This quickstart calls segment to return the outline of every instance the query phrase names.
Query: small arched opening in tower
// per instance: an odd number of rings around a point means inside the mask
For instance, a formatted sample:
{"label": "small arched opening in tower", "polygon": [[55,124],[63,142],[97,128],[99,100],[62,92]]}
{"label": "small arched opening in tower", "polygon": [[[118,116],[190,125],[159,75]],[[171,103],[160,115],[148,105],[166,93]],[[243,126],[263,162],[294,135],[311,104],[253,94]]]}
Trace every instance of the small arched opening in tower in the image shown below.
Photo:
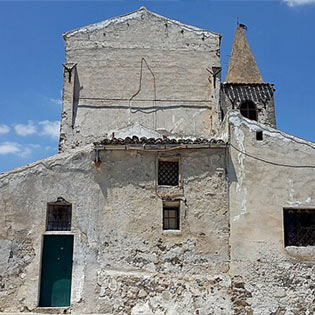
{"label": "small arched opening in tower", "polygon": [[258,116],[257,113],[257,109],[255,103],[251,101],[245,101],[241,104],[240,108],[240,112],[242,115],[243,116],[251,120],[253,120],[257,121]]}

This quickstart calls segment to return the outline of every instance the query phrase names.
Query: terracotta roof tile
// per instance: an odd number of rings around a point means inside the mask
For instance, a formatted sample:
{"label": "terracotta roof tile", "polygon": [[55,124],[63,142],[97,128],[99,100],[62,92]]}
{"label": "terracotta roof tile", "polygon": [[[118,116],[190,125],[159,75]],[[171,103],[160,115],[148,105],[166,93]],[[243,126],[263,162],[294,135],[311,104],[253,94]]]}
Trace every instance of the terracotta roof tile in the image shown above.
{"label": "terracotta roof tile", "polygon": [[222,141],[224,140],[211,138],[212,139],[199,138],[195,139],[185,138],[175,139],[164,137],[166,138],[151,138],[132,136],[134,137],[119,138],[105,139],[99,142],[93,143],[96,145],[115,145],[138,144],[191,144],[223,144],[226,142]]}
{"label": "terracotta roof tile", "polygon": [[261,100],[268,100],[272,99],[274,91],[273,85],[268,83],[254,83],[250,84],[244,83],[224,83],[221,85],[221,89],[230,99],[235,100],[243,101],[250,100],[254,102],[258,102]]}

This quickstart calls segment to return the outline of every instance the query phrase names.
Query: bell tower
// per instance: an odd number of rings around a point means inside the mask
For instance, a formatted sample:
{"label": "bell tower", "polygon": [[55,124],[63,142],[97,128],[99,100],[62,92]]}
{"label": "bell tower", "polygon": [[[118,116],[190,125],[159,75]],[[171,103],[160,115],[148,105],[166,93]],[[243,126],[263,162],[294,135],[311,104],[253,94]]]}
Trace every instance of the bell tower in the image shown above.
{"label": "bell tower", "polygon": [[238,110],[245,117],[276,128],[274,97],[274,91],[273,84],[264,82],[252,52],[245,35],[247,28],[244,24],[239,24],[236,29],[235,33],[225,81],[221,85],[220,105],[221,109],[221,118],[222,120],[229,110]]}

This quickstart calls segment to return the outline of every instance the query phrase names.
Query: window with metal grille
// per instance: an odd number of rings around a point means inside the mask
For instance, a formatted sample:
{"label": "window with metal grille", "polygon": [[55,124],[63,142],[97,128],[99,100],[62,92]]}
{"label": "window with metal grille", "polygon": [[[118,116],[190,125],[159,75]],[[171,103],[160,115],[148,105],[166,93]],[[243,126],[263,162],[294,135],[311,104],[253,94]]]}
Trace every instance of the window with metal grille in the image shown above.
{"label": "window with metal grille", "polygon": [[179,202],[174,202],[172,203],[163,203],[163,230],[179,230],[180,228],[180,211]]}
{"label": "window with metal grille", "polygon": [[315,246],[315,209],[284,209],[284,230],[285,246]]}
{"label": "window with metal grille", "polygon": [[58,198],[57,202],[52,203],[48,203],[47,218],[47,226],[46,230],[49,231],[71,231],[71,227],[72,205],[64,200],[63,198]]}
{"label": "window with metal grille", "polygon": [[173,161],[159,160],[158,163],[158,185],[174,186],[178,186],[179,182],[179,161]]}
{"label": "window with metal grille", "polygon": [[257,112],[256,105],[251,101],[246,101],[242,103],[240,107],[240,113],[245,117],[251,120],[253,120],[257,121]]}

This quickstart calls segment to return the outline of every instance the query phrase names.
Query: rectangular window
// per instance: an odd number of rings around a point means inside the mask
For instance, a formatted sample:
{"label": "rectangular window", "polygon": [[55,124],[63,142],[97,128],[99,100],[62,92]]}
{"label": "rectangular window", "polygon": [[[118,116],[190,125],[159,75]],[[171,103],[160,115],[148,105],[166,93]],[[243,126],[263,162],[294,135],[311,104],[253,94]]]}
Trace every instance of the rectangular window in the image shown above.
{"label": "rectangular window", "polygon": [[315,246],[315,209],[284,209],[284,228],[285,246]]}
{"label": "rectangular window", "polygon": [[169,160],[159,159],[158,164],[158,185],[173,186],[178,186],[179,184],[179,161],[173,160]]}
{"label": "rectangular window", "polygon": [[256,131],[256,140],[258,141],[262,141],[263,139],[263,132],[261,131]]}
{"label": "rectangular window", "polygon": [[174,202],[163,202],[163,230],[179,230],[180,228],[180,206],[178,201]]}
{"label": "rectangular window", "polygon": [[46,230],[49,231],[70,231],[71,229],[71,225],[72,207],[70,203],[64,202],[58,202],[54,203],[48,203],[47,218],[47,226]]}

